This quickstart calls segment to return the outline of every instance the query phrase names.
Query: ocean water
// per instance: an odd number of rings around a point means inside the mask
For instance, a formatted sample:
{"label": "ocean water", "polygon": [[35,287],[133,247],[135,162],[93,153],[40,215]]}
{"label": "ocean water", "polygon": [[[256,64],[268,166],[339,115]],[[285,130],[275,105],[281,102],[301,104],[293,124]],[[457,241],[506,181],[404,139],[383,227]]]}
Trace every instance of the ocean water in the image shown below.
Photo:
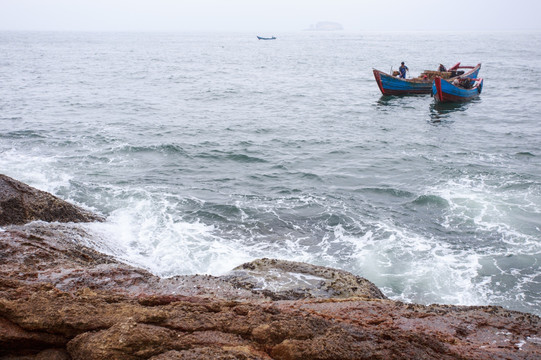
{"label": "ocean water", "polygon": [[[99,250],[164,277],[200,273],[220,275],[245,262],[265,256],[341,268],[372,280],[388,297],[409,302],[500,306],[541,315],[541,68],[541,33],[321,33],[307,32],[275,34],[277,41],[258,41],[252,33],[62,33],[0,32],[0,172],[107,216],[105,224],[83,224],[89,235],[88,243]],[[480,75],[486,82],[480,99],[461,105],[436,106],[430,96],[382,97],[374,80],[371,68],[389,71],[396,68],[404,60],[413,76],[441,64],[482,64]]]}

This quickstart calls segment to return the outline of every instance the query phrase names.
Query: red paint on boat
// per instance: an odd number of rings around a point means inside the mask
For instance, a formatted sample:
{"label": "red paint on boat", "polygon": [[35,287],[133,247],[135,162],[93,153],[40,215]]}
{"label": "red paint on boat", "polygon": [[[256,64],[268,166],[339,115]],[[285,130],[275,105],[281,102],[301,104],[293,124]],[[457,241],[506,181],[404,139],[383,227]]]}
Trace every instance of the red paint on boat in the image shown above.
{"label": "red paint on boat", "polygon": [[385,91],[382,85],[381,80],[380,72],[379,71],[374,69],[373,72],[377,83],[379,88],[382,93],[382,94],[386,95]]}
{"label": "red paint on boat", "polygon": [[434,79],[437,92],[436,95],[436,100],[443,102],[443,96],[441,86],[441,78],[439,77],[437,77]]}
{"label": "red paint on boat", "polygon": [[450,71],[453,71],[458,69],[460,65],[460,62],[457,63],[448,69],[446,70]]}

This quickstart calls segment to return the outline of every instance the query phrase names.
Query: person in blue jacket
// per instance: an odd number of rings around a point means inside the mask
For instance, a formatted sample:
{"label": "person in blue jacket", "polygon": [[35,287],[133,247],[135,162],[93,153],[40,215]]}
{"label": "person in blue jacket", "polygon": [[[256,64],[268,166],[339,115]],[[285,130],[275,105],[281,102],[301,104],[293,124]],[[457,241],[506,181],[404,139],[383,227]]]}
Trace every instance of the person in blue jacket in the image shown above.
{"label": "person in blue jacket", "polygon": [[406,72],[409,72],[409,70],[407,66],[406,66],[404,62],[401,62],[401,66],[399,68],[399,77],[405,79],[406,77]]}

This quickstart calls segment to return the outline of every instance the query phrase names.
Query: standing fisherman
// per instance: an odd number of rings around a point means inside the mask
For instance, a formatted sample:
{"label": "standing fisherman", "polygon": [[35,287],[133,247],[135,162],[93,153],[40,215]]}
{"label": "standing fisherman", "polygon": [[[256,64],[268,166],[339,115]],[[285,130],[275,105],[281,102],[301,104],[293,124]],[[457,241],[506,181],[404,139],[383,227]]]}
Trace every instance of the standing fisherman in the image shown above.
{"label": "standing fisherman", "polygon": [[401,66],[399,68],[399,77],[405,79],[406,77],[406,72],[409,72],[409,70],[407,66],[406,67],[404,62],[401,62]]}

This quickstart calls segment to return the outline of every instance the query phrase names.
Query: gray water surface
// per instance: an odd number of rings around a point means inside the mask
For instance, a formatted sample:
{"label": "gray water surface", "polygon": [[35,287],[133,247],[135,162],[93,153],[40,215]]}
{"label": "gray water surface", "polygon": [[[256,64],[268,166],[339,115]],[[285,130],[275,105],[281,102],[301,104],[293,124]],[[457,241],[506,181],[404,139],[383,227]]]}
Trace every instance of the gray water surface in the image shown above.
{"label": "gray water surface", "polygon": [[[370,279],[391,298],[422,303],[493,304],[541,315],[541,86],[541,33],[278,33],[276,41],[258,41],[253,33],[61,33],[0,32],[0,172],[108,216],[107,223],[85,225],[98,249],[163,276],[200,273],[221,274],[244,262],[263,257],[297,260],[344,269]],[[406,61],[412,76],[443,63],[483,64],[480,74],[486,81],[481,97],[467,104],[436,106],[430,96],[382,97],[372,75],[372,68],[389,71],[402,61]]]}

